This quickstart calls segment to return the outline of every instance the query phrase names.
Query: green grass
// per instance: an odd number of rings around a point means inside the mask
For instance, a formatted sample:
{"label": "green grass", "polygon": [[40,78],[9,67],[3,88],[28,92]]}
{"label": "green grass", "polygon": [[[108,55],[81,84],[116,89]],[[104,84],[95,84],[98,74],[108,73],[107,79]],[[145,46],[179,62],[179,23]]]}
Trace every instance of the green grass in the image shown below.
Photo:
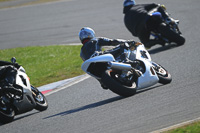
{"label": "green grass", "polygon": [[195,122],[193,123],[188,125],[175,129],[165,132],[163,133],[200,133],[200,122]]}
{"label": "green grass", "polygon": [[[17,7],[25,6],[39,4],[51,2],[55,2],[60,0],[35,0],[33,1],[25,1],[21,3],[17,3],[14,5],[2,7],[0,9],[6,8]],[[15,0],[0,0],[0,2],[14,1],[17,1]]]}
{"label": "green grass", "polygon": [[81,61],[80,54],[80,50],[81,46],[80,45],[76,46],[58,45],[55,46],[39,46],[27,47],[10,49],[0,50],[0,60],[10,61],[11,57],[16,57],[18,64],[22,65],[25,68],[26,72],[30,78],[31,84],[32,84],[38,87],[39,86],[43,85],[57,81],[73,77],[83,74],[85,73],[81,70],[82,59]]}
{"label": "green grass", "polygon": [[11,0],[0,0],[0,2],[13,1]]}

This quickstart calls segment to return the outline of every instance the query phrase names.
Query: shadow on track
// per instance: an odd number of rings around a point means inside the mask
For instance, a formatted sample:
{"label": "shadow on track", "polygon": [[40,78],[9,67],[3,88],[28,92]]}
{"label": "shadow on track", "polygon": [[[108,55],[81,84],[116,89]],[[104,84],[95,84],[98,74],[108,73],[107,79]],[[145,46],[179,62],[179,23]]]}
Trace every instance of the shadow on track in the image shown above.
{"label": "shadow on track", "polygon": [[38,110],[37,112],[35,112],[28,114],[25,115],[21,114],[23,115],[19,117],[14,119],[14,121],[22,119],[26,117],[31,116],[35,114],[40,113]]}
{"label": "shadow on track", "polygon": [[163,86],[165,85],[160,84],[162,85],[157,85],[153,87],[141,89],[142,90],[138,90],[136,94],[140,94],[140,93],[148,91],[159,87]]}
{"label": "shadow on track", "polygon": [[160,47],[153,49],[147,51],[151,54],[154,54],[168,50],[172,49],[173,48],[180,47],[175,44],[170,44],[162,47]]}
{"label": "shadow on track", "polygon": [[116,97],[115,97],[101,101],[87,105],[82,107],[66,111],[60,113],[50,116],[49,116],[43,119],[45,119],[53,117],[60,116],[58,115],[62,116],[78,112],[93,108],[108,104],[109,103],[111,103],[119,100],[124,99],[124,97],[118,96]]}
{"label": "shadow on track", "polygon": [[[44,119],[46,119],[58,116],[62,116],[71,114],[75,113],[89,109],[95,108],[101,106],[117,101],[123,99],[127,98],[126,97],[118,96],[111,98],[101,101],[87,105],[77,108],[62,112],[61,112],[57,114],[53,115],[43,118]],[[162,86],[164,85],[159,85],[149,88],[141,90],[136,93],[137,94],[147,91],[154,89],[158,87]]]}

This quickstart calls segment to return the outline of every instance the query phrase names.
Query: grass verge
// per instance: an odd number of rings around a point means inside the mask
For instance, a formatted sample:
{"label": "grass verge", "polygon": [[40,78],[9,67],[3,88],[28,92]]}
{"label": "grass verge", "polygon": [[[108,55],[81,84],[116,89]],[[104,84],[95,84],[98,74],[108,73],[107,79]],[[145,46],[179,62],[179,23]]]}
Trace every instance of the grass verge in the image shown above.
{"label": "grass verge", "polygon": [[[13,5],[2,7],[0,9],[7,8],[18,7],[31,5],[42,4],[43,3],[54,2],[61,1],[59,0],[33,0],[31,1],[26,1],[17,3],[14,5]],[[0,2],[4,2],[13,1],[15,0],[0,0]]]}
{"label": "grass verge", "polygon": [[0,2],[13,1],[11,0],[0,0]]}
{"label": "grass verge", "polygon": [[187,125],[186,125],[182,127],[178,128],[168,131],[164,132],[165,133],[200,133],[200,122],[194,122],[194,123]]}
{"label": "grass verge", "polygon": [[10,61],[11,57],[16,57],[18,64],[22,65],[25,69],[30,79],[31,83],[35,86],[40,86],[57,81],[73,77],[80,75],[85,73],[81,70],[82,59],[81,61],[80,54],[80,50],[81,46],[80,45],[76,46],[58,45],[54,45],[56,46],[36,46],[17,48],[0,50],[0,60],[9,61]]}

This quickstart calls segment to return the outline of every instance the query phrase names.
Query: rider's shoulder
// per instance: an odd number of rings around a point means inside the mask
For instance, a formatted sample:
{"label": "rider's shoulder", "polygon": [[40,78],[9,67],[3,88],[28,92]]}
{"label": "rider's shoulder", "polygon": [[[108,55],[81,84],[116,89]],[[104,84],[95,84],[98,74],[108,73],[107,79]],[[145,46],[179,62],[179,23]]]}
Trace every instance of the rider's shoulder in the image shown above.
{"label": "rider's shoulder", "polygon": [[89,41],[92,42],[97,42],[99,40],[98,37],[94,37],[96,38],[93,38]]}
{"label": "rider's shoulder", "polygon": [[112,39],[105,37],[98,37],[96,38],[100,41],[108,41],[112,40]]}

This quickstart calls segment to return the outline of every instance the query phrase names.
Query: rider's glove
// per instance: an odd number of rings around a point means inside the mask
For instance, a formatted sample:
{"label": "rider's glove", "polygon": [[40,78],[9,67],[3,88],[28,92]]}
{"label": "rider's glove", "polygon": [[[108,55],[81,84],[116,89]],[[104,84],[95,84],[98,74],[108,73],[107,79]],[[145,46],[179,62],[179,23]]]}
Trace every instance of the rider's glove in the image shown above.
{"label": "rider's glove", "polygon": [[18,63],[17,63],[13,63],[13,66],[17,68],[18,70],[20,66]]}
{"label": "rider's glove", "polygon": [[131,40],[127,40],[125,43],[125,47],[128,49],[134,50],[135,48],[132,47],[135,45],[135,41]]}
{"label": "rider's glove", "polygon": [[134,50],[138,45],[142,45],[142,43],[141,42],[131,41],[126,42],[129,44],[129,48],[130,50]]}
{"label": "rider's glove", "polygon": [[164,4],[160,5],[161,8],[163,8],[163,10],[166,10],[166,8]]}
{"label": "rider's glove", "polygon": [[130,44],[128,45],[130,46],[135,44],[135,41],[131,40],[127,40],[126,43]]}

